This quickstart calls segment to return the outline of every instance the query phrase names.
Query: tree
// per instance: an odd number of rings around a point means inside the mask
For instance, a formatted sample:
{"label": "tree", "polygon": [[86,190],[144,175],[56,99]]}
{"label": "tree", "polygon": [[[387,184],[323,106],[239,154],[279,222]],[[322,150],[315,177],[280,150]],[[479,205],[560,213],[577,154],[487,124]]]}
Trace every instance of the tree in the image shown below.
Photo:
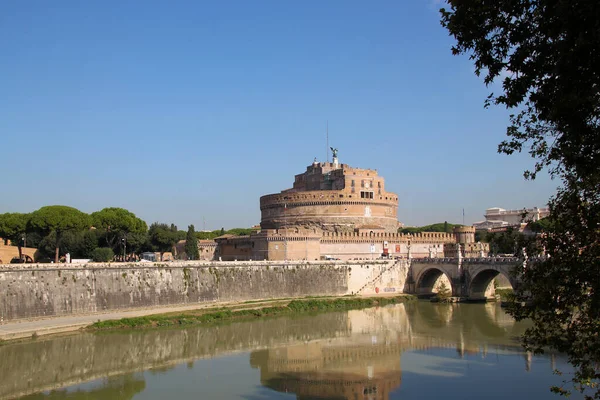
{"label": "tree", "polygon": [[86,229],[90,227],[90,219],[88,215],[72,207],[56,205],[57,206],[47,206],[43,207],[38,210],[31,213],[28,223],[28,228],[47,235],[53,232],[56,236],[55,245],[55,254],[54,259],[57,264],[59,260],[59,251],[63,235],[67,232]]}
{"label": "tree", "polygon": [[451,290],[446,286],[445,282],[441,281],[437,289],[437,292],[434,298],[437,302],[447,303],[451,301],[452,294]]}
{"label": "tree", "polygon": [[23,238],[26,233],[29,214],[15,213],[5,213],[0,215],[0,238],[3,238],[6,244],[7,240],[17,244],[20,260],[22,257],[22,252]]}
{"label": "tree", "polygon": [[437,223],[429,225],[418,227],[399,228],[397,232],[406,234],[409,233],[413,234],[423,232],[440,232],[451,233],[454,227],[459,227],[463,225],[457,224],[451,224],[446,221],[442,223]]}
{"label": "tree", "polygon": [[93,258],[94,251],[98,246],[97,230],[88,230],[84,232],[81,249],[81,257],[89,259]]}
{"label": "tree", "polygon": [[98,262],[108,262],[112,261],[114,257],[114,253],[112,249],[110,248],[97,248],[92,252],[92,257],[93,261]]}
{"label": "tree", "polygon": [[141,231],[137,232],[131,232],[127,234],[127,246],[130,251],[136,254],[138,254],[146,250],[151,250],[151,246],[148,235],[148,231]]}
{"label": "tree", "polygon": [[194,225],[189,225],[187,233],[185,247],[185,251],[189,260],[198,260],[199,258],[198,240],[196,237]]}
{"label": "tree", "polygon": [[523,235],[518,230],[511,227],[509,227],[503,232],[489,232],[486,236],[486,240],[490,245],[490,250],[492,254],[507,254],[518,255],[520,249],[524,239]]}
{"label": "tree", "polygon": [[123,244],[123,238],[128,244],[133,240],[137,244],[141,235],[145,234],[148,229],[146,222],[135,216],[135,214],[123,208],[109,207],[91,214],[93,224],[95,228],[104,232],[104,237],[105,243],[108,247],[112,248],[115,253],[120,253],[119,250]]}
{"label": "tree", "polygon": [[162,252],[171,251],[177,240],[177,229],[171,229],[168,224],[154,222],[150,227],[148,231],[149,240],[152,246],[153,251],[157,251]]}
{"label": "tree", "polygon": [[[448,0],[450,10],[441,9],[441,23],[457,41],[451,50],[455,54],[468,54],[474,62],[476,75],[485,74],[484,82],[489,86],[500,78],[502,82],[500,94],[491,93],[484,106],[499,105],[514,110],[506,131],[507,137],[498,147],[499,152],[509,154],[526,150],[535,161],[532,169],[524,172],[525,178],[532,179],[544,168],[562,184],[550,201],[549,225],[539,237],[539,242],[550,257],[544,260],[530,260],[515,271],[521,283],[515,292],[515,301],[509,310],[517,319],[530,318],[534,324],[524,335],[524,346],[537,352],[549,347],[566,353],[576,372],[572,380],[576,390],[583,392],[591,388],[596,398],[600,398],[600,390],[596,384],[600,376],[600,281],[597,274],[600,269],[600,105],[600,31],[600,3],[596,0],[526,0],[518,2],[507,0]],[[569,394],[564,388],[554,387],[555,392]]]}

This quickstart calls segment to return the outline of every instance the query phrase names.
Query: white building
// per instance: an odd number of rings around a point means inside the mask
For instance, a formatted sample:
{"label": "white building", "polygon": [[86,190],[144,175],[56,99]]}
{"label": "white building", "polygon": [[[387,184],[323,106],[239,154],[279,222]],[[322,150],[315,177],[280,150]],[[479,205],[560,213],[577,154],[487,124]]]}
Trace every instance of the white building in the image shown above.
{"label": "white building", "polygon": [[549,208],[540,208],[536,207],[528,209],[512,210],[507,210],[497,207],[493,207],[486,210],[484,221],[480,221],[473,224],[477,230],[488,230],[494,228],[498,228],[512,226],[518,226],[522,223],[526,223],[532,221],[537,221],[548,216],[550,212]]}

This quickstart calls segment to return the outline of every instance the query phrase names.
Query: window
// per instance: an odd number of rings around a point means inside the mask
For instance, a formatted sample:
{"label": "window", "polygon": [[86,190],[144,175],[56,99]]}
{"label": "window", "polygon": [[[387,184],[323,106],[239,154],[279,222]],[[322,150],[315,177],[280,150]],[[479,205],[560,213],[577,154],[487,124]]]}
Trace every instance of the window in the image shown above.
{"label": "window", "polygon": [[351,180],[351,187],[354,187],[355,185],[355,181],[353,180]]}
{"label": "window", "polygon": [[364,188],[365,184],[364,185],[364,180],[361,180],[361,187]]}

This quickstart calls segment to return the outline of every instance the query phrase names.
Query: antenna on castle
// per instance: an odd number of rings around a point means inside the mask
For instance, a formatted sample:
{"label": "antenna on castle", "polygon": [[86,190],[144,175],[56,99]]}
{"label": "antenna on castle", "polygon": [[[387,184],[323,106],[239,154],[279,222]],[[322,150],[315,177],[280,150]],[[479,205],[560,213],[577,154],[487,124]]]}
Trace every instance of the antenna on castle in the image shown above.
{"label": "antenna on castle", "polygon": [[328,135],[328,121],[327,119],[326,132],[326,161],[329,162],[329,152]]}

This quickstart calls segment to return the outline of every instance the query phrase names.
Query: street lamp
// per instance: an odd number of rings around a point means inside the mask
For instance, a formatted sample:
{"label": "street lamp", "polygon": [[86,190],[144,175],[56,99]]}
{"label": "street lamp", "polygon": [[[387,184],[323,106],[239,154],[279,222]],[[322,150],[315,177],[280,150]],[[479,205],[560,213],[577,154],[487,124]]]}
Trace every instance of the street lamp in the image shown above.
{"label": "street lamp", "polygon": [[126,239],[125,237],[121,239],[123,247],[123,261],[125,261],[126,253]]}

